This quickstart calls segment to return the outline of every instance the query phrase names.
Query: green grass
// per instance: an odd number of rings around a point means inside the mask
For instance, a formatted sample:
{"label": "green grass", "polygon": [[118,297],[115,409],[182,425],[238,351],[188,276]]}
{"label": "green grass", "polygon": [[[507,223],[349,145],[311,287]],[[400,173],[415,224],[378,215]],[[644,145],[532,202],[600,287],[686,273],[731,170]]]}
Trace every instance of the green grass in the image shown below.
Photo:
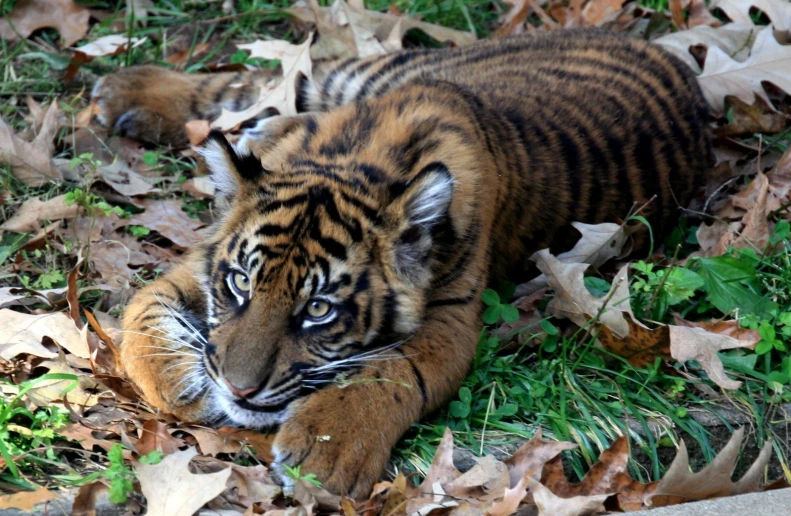
{"label": "green grass", "polygon": [[[564,454],[579,478],[618,435],[628,434],[644,459],[629,464],[633,475],[642,480],[657,479],[664,469],[663,449],[674,447],[679,436],[694,441],[707,461],[719,450],[709,431],[689,416],[692,409],[717,410],[698,387],[711,385],[695,364],[664,366],[658,362],[642,370],[594,346],[594,339],[583,332],[567,333],[568,323],[549,318],[522,332],[520,342],[538,339],[540,344],[504,348],[504,342],[489,335],[500,319],[513,317],[503,303],[492,296],[474,367],[453,404],[411,429],[395,451],[402,465],[425,472],[446,424],[456,431],[457,444],[477,453],[509,449],[542,427],[546,437],[577,442],[581,448]],[[779,403],[790,401],[791,361],[783,347],[791,339],[791,252],[786,225],[776,231],[777,250],[737,253],[732,259],[692,260],[682,267],[670,264],[697,248],[694,236],[699,218],[683,218],[665,243],[668,254],[663,260],[640,262],[632,272],[632,302],[641,317],[667,323],[674,312],[692,320],[720,318],[739,308],[744,326],[759,330],[764,340],[756,352],[732,351],[721,354],[729,374],[745,384],[727,397],[751,416],[759,445],[774,435],[773,413]],[[226,42],[249,42],[261,36],[301,39],[283,11],[290,1],[237,0],[237,16],[228,17],[220,11],[220,2],[156,1],[145,27],[127,22],[128,37],[149,37],[147,43],[124,55],[98,59],[82,67],[74,82],[61,81],[70,52],[58,48],[56,32],[43,30],[33,39],[10,44],[0,40],[0,115],[17,130],[23,129],[27,94],[43,104],[57,98],[64,109],[75,112],[86,105],[86,93],[97,78],[124,66],[147,63],[168,66],[162,31],[193,27],[185,47],[193,49],[200,43],[211,43],[216,50],[190,59],[184,69],[197,72],[218,58]],[[54,409],[24,410],[19,400],[0,406],[0,444],[11,456],[25,456],[15,475],[11,468],[0,477],[1,482],[21,488],[29,478],[54,480],[65,485],[77,485],[104,472],[109,459],[97,454],[95,460],[105,465],[72,462],[66,443],[54,447],[62,414]],[[430,22],[487,36],[507,5],[501,1],[458,0],[396,0],[396,9]],[[38,251],[19,251],[29,236],[5,234],[0,237],[0,286],[19,285],[13,263],[19,252],[31,267],[23,274],[28,284],[37,288],[64,286],[63,274],[76,264],[73,257],[60,254],[52,245]],[[0,209],[0,223],[10,217],[26,199],[70,193],[91,209],[111,210],[117,206],[100,198],[101,191],[80,190],[82,185],[63,183],[30,189],[16,181],[8,168],[0,167],[0,190],[7,195]],[[145,158],[163,176],[175,176],[179,182],[191,176],[194,161],[154,148]],[[212,209],[209,202],[181,196],[185,211],[195,217]],[[612,271],[605,271],[586,280],[592,293],[606,291]],[[117,459],[107,467],[125,494],[129,473]],[[86,42],[117,31],[108,19],[93,26]],[[789,134],[763,138],[764,145],[781,151],[789,146]],[[93,2],[97,9],[117,9],[117,14],[131,23],[123,2]],[[784,439],[775,439],[776,456],[788,467],[788,454]],[[72,158],[69,140],[63,138],[57,145],[58,157]],[[367,0],[368,8],[389,9],[390,0]],[[646,6],[665,9],[668,0],[641,0]],[[140,226],[128,229],[135,238],[152,238]],[[100,300],[96,293],[85,293],[82,302],[86,307]],[[647,428],[657,422],[665,430],[655,437]],[[410,35],[411,44],[427,43],[417,35]],[[156,276],[156,271],[140,278],[141,283]],[[744,139],[749,144],[759,137]]]}

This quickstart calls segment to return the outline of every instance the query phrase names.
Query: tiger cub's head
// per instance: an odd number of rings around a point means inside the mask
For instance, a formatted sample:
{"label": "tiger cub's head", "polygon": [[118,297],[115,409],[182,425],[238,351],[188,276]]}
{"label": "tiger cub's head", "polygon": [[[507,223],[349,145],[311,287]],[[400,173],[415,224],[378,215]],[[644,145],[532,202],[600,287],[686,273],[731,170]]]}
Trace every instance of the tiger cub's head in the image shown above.
{"label": "tiger cub's head", "polygon": [[[213,133],[201,153],[227,206],[203,250],[204,261],[200,278],[206,302],[206,342],[203,360],[210,381],[214,408],[236,425],[265,426],[285,421],[291,402],[334,381],[339,373],[380,360],[421,327],[438,247],[457,231],[450,215],[457,186],[446,163],[419,158],[413,170],[405,171],[383,155],[376,135],[371,135],[364,146],[353,151],[328,147],[349,145],[342,134],[324,126],[317,130],[317,120],[310,116],[283,130],[271,148],[256,148],[257,157],[233,146],[219,133]],[[346,127],[347,134],[365,128]]]}

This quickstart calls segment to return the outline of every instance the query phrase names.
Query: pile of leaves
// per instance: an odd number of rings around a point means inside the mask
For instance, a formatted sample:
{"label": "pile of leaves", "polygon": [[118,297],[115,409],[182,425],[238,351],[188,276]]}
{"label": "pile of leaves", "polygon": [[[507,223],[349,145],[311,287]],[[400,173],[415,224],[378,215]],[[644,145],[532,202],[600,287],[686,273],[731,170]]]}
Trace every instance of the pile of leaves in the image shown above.
{"label": "pile of leaves", "polygon": [[[450,425],[462,442],[479,433],[482,453],[488,425],[534,436],[505,461],[484,455],[464,474],[453,465],[453,435],[446,430],[420,483],[400,473],[377,485],[368,500],[354,501],[327,493],[307,471],[289,470],[295,488],[284,491],[269,475],[271,436],[244,429],[203,427],[180,422],[151,408],[127,379],[117,359],[122,308],[136,289],[171,267],[213,221],[211,202],[214,192],[189,149],[152,149],[110,133],[93,119],[98,112],[81,83],[157,49],[157,60],[185,70],[218,71],[264,66],[272,68],[272,79],[249,109],[186,124],[191,143],[200,143],[213,126],[233,135],[244,122],[266,109],[295,114],[295,79],[301,74],[310,77],[314,66],[335,59],[383,54],[414,44],[465,45],[477,39],[469,11],[459,26],[446,27],[403,12],[411,2],[365,6],[361,0],[299,1],[287,8],[249,12],[223,1],[223,15],[199,21],[209,26],[260,17],[283,39],[225,41],[210,31],[182,34],[183,24],[152,28],[167,10],[148,0],[132,0],[117,13],[93,9],[72,1],[20,0],[1,14],[0,39],[37,46],[28,59],[48,59],[67,93],[45,105],[28,95],[18,115],[0,119],[0,342],[0,467],[0,507],[27,510],[40,503],[57,505],[60,494],[75,494],[75,510],[89,513],[102,496],[150,514],[190,515],[202,510],[233,514],[341,512],[351,514],[441,514],[458,511],[497,516],[517,512],[562,515],[635,510],[786,486],[785,479],[760,487],[773,452],[785,464],[787,450],[765,438],[759,456],[738,481],[730,481],[744,435],[739,430],[708,466],[692,474],[684,441],[663,477],[656,464],[651,480],[634,479],[627,436],[658,446],[640,410],[623,401],[645,431],[640,435],[623,422],[595,438],[602,455],[595,461],[585,435],[568,431],[564,412],[532,421],[532,411],[544,414],[539,388],[548,389],[549,380],[519,385],[496,377],[506,360],[526,360],[535,371],[560,362],[566,383],[575,368],[589,360],[602,372],[616,362],[646,373],[645,386],[661,374],[695,386],[707,400],[725,402],[757,381],[762,404],[791,402],[791,358],[785,354],[791,333],[791,151],[787,150],[791,123],[791,4],[786,0],[672,0],[666,5],[626,0],[517,1],[487,4],[477,16],[493,20],[485,28],[492,38],[527,32],[597,25],[649,39],[675,53],[694,70],[713,112],[717,162],[707,187],[669,238],[653,245],[647,259],[624,264],[634,231],[648,229],[638,210],[619,224],[575,225],[581,236],[573,250],[555,256],[545,249],[531,257],[541,275],[525,284],[485,291],[484,333],[472,375],[434,427]],[[560,454],[577,465],[581,483],[567,481]],[[683,427],[686,407],[673,407],[673,422]],[[557,439],[544,442],[541,427],[550,427]],[[163,30],[175,41],[162,55]],[[607,403],[624,405],[609,391],[600,395]],[[482,431],[474,427],[477,413],[484,413]]]}

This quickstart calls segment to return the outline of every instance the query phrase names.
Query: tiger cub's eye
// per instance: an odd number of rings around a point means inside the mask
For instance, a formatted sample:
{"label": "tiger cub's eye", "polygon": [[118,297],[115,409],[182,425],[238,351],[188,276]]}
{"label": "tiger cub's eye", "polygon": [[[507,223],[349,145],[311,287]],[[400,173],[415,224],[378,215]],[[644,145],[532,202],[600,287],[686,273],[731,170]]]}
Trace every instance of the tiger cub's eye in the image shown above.
{"label": "tiger cub's eye", "polygon": [[249,278],[245,274],[237,272],[232,272],[232,277],[231,279],[234,286],[239,292],[247,292],[251,289]]}
{"label": "tiger cub's eye", "polygon": [[324,300],[320,299],[311,299],[306,306],[306,311],[309,317],[313,319],[321,319],[327,316],[330,312],[332,307],[330,303]]}

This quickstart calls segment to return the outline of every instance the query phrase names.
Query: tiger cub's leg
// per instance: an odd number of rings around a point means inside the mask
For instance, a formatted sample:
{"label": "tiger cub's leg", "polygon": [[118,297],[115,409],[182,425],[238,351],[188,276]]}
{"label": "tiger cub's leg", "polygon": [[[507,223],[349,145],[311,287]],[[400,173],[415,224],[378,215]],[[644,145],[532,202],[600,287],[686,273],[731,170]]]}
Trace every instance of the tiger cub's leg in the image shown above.
{"label": "tiger cub's leg", "polygon": [[393,447],[406,430],[422,416],[444,405],[460,386],[474,357],[479,333],[479,301],[474,301],[464,306],[443,306],[430,309],[427,319],[417,334],[407,340],[397,349],[375,359],[359,373],[304,398],[281,426],[274,443],[275,467],[284,481],[289,481],[281,466],[300,467],[302,473],[313,473],[330,492],[347,494],[358,499],[367,496],[375,482],[379,480]]}
{"label": "tiger cub's leg", "polygon": [[95,85],[92,94],[93,100],[98,104],[100,112],[98,118],[103,124],[130,138],[159,144],[182,145],[187,143],[187,135],[183,125],[190,120],[213,120],[219,116],[223,107],[235,111],[244,109],[252,104],[258,97],[261,85],[273,77],[271,72],[261,71],[209,74],[188,74],[153,66],[140,66],[128,68],[102,78]]}
{"label": "tiger cub's leg", "polygon": [[210,421],[212,416],[209,382],[203,359],[203,348],[207,343],[204,336],[204,299],[196,278],[195,257],[193,253],[166,275],[144,288],[132,299],[123,316],[123,336],[120,348],[122,364],[128,376],[142,391],[148,402],[187,421]]}

